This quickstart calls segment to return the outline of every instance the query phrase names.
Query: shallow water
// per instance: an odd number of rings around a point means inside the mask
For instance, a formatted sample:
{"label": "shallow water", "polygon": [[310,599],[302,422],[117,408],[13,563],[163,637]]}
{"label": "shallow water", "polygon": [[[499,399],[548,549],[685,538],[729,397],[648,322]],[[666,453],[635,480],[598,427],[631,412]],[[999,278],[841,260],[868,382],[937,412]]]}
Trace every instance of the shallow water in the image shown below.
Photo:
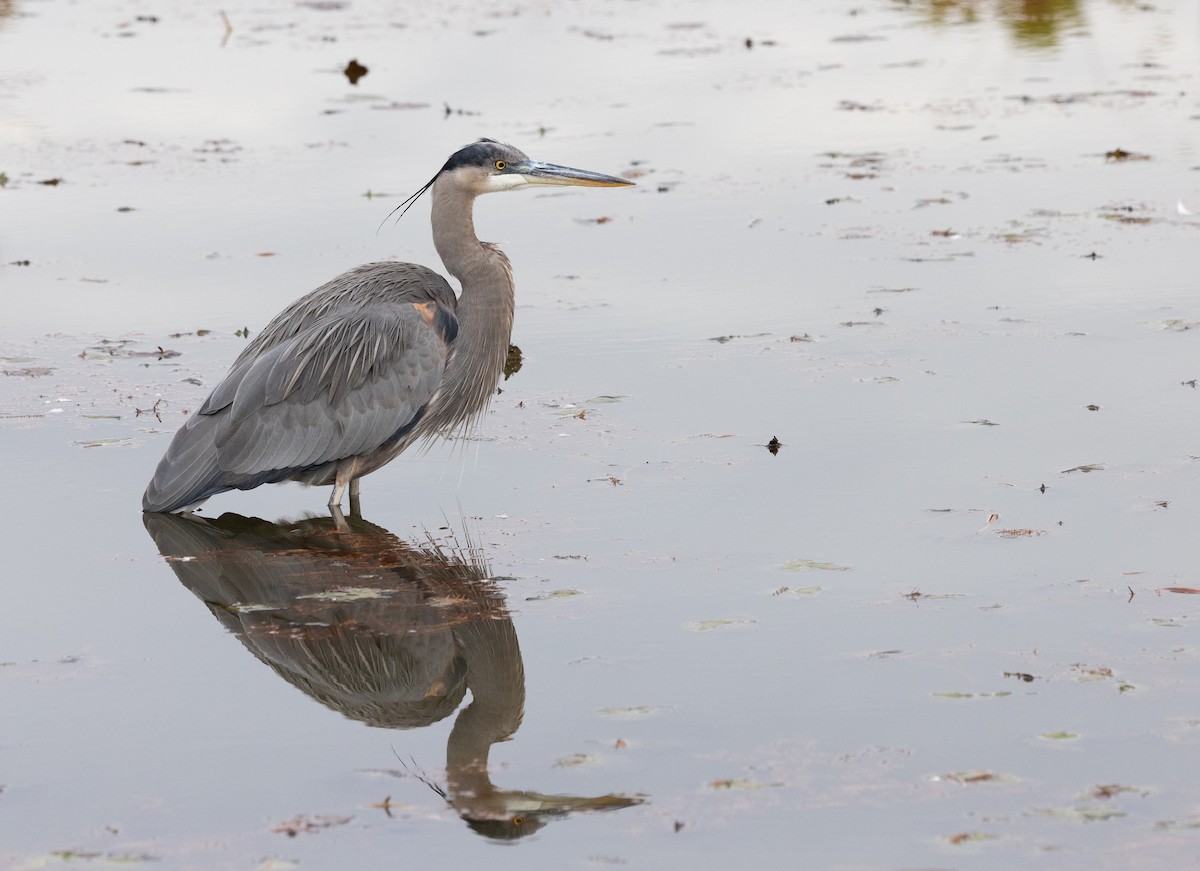
{"label": "shallow water", "polygon": [[[739,863],[838,869],[1187,867],[1200,849],[1200,719],[1194,531],[1199,520],[1196,258],[1200,203],[1199,11],[1191,2],[898,3],[465,3],[443,8],[377,2],[226,5],[231,30],[204,4],[16,2],[0,2],[0,465],[8,486],[0,638],[0,866],[18,868],[158,860],[160,868],[236,868],[428,866],[722,868]],[[253,333],[290,300],[356,263],[393,256],[436,265],[422,203],[396,223],[387,214],[457,147],[482,134],[513,142],[537,158],[637,177],[637,189],[486,197],[476,209],[480,234],[503,245],[518,271],[520,371],[506,382],[475,439],[401,459],[363,482],[365,525],[340,538],[321,517],[327,493],[291,485],[214,497],[201,514],[280,519],[142,522],[138,498],[171,434]],[[407,712],[364,714],[372,692]],[[353,86],[341,71],[354,58],[370,70]]]}

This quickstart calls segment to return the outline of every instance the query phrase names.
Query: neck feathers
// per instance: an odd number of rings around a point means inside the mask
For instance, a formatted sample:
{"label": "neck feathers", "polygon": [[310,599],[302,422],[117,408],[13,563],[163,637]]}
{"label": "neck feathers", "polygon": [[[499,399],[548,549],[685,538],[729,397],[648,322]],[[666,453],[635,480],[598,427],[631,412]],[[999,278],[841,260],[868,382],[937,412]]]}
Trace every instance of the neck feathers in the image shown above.
{"label": "neck feathers", "polygon": [[459,328],[435,406],[431,410],[430,429],[443,434],[470,427],[487,406],[499,380],[508,351],[515,307],[515,285],[509,261],[499,248],[476,238],[473,222],[474,195],[449,181],[438,180],[432,188],[432,219],[434,244],[446,268],[462,284],[456,310]]}

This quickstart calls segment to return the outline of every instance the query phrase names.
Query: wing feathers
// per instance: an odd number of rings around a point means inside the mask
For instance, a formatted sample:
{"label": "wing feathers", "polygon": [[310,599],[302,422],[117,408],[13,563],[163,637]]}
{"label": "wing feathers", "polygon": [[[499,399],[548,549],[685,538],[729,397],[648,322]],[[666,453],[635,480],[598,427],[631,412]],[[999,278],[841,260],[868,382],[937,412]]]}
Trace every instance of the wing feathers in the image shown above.
{"label": "wing feathers", "polygon": [[237,390],[230,411],[216,438],[219,467],[232,473],[249,474],[273,469],[311,466],[374,451],[411,420],[432,396],[445,368],[446,345],[408,306],[374,307],[352,319],[341,317],[329,318],[268,352],[248,368]]}
{"label": "wing feathers", "polygon": [[[453,293],[442,277],[420,266],[390,262],[369,264],[349,271],[292,304],[247,345],[230,370],[195,414],[176,434],[147,489],[142,506],[149,511],[176,511],[196,505],[215,493],[293,478],[326,464],[374,451],[416,424],[440,384],[450,346],[458,330]],[[413,308],[413,302],[430,303],[437,311],[430,325]]]}

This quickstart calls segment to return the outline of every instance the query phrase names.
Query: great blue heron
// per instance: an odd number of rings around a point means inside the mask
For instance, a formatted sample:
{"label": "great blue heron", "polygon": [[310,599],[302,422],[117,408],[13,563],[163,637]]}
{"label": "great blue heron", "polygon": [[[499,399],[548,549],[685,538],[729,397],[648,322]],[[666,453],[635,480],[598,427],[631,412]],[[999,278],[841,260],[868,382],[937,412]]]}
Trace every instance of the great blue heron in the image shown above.
{"label": "great blue heron", "polygon": [[367,263],[337,277],[288,306],[242,351],[223,380],[174,437],[143,496],[145,512],[189,511],[217,493],[292,480],[315,485],[334,484],[328,506],[339,509],[348,485],[352,511],[357,507],[360,478],[390,461],[412,443],[465,430],[483,413],[496,387],[508,351],[514,310],[514,283],[510,263],[498,247],[475,237],[472,206],[477,195],[537,185],[621,186],[634,184],[626,179],[535,161],[514,147],[483,138],[455,153],[428,183],[398,207],[405,209],[431,188],[433,240],[446,269],[462,284],[458,298],[444,278],[424,266],[398,262]]}

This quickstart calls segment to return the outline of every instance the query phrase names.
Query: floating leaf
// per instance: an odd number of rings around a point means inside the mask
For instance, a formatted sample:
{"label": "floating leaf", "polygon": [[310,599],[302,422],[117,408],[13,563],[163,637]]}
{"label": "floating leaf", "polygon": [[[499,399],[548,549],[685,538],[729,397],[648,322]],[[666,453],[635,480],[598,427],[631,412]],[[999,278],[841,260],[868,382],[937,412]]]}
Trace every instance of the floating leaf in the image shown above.
{"label": "floating leaf", "polygon": [[91,440],[74,442],[75,445],[87,448],[91,448],[109,446],[129,446],[134,444],[134,440],[130,438],[105,438]]}
{"label": "floating leaf", "polygon": [[619,719],[639,719],[656,715],[666,709],[661,706],[630,706],[626,707],[609,707],[601,709],[597,712],[602,716]]}
{"label": "floating leaf", "polygon": [[852,570],[850,566],[841,565],[829,562],[824,562],[802,559],[788,561],[782,565],[783,569],[789,571],[808,571],[812,570],[829,571],[847,571]]}
{"label": "floating leaf", "polygon": [[953,845],[958,845],[966,843],[973,843],[984,842],[999,839],[998,835],[980,832],[963,832],[947,837],[947,841]]}
{"label": "floating leaf", "polygon": [[540,592],[530,596],[526,597],[525,601],[541,601],[554,599],[567,598],[582,595],[583,591],[571,588],[558,589]]}
{"label": "floating leaf", "polygon": [[1070,741],[1079,739],[1079,734],[1067,731],[1053,731],[1039,734],[1039,737],[1046,740],[1059,741]]}
{"label": "floating leaf", "polygon": [[914,601],[927,599],[930,600],[941,600],[962,598],[965,594],[955,594],[951,593],[937,594],[930,594],[921,592],[915,588],[901,597]]}
{"label": "floating leaf", "polygon": [[1113,677],[1113,672],[1111,668],[1103,667],[1093,667],[1091,668],[1080,665],[1076,665],[1071,668],[1078,673],[1077,679],[1082,682],[1105,680]]}
{"label": "floating leaf", "polygon": [[316,832],[322,829],[348,824],[353,818],[348,816],[314,815],[315,816],[297,815],[291,819],[276,825],[270,830],[273,832],[286,834],[290,837],[294,837],[298,834]]}
{"label": "floating leaf", "polygon": [[1200,588],[1177,586],[1160,587],[1161,590],[1168,592],[1180,594],[1200,594]]}
{"label": "floating leaf", "polygon": [[785,785],[781,782],[774,782],[768,783],[745,780],[746,779],[720,779],[709,782],[708,786],[713,789],[739,789],[754,790],[772,788],[777,788]]}
{"label": "floating leaf", "polygon": [[771,335],[765,331],[760,333],[745,335],[737,335],[735,334],[712,337],[708,340],[724,344],[739,339],[758,338]]}
{"label": "floating leaf", "polygon": [[719,629],[752,624],[757,621],[744,618],[728,618],[726,619],[714,619],[695,621],[686,624],[686,628],[692,631],[703,632]]}
{"label": "floating leaf", "polygon": [[1091,472],[1103,470],[1105,468],[1104,464],[1098,463],[1093,463],[1091,464],[1085,464],[1063,470],[1062,470],[1061,474],[1066,474],[1078,471],[1086,474]]}
{"label": "floating leaf", "polygon": [[155,862],[160,861],[159,857],[148,854],[122,853],[104,853],[93,851],[62,850],[49,852],[50,856],[61,861],[101,861],[104,865],[115,864],[129,864]]}
{"label": "floating leaf", "polygon": [[951,772],[943,775],[939,778],[962,784],[999,783],[1004,782],[1013,782],[1017,779],[1011,776],[998,774],[990,771],[967,771],[963,772]]}
{"label": "floating leaf", "polygon": [[554,764],[555,767],[564,768],[576,767],[585,765],[594,764],[597,760],[595,756],[584,753],[578,753],[558,759]]}
{"label": "floating leaf", "polygon": [[1126,813],[1110,805],[1105,804],[1095,806],[1056,808],[1036,808],[1036,814],[1079,822],[1092,822],[1124,817]]}
{"label": "floating leaf", "polygon": [[1108,799],[1120,794],[1127,793],[1132,793],[1144,797],[1150,794],[1149,790],[1116,784],[1110,784],[1108,785],[1099,785],[1090,792],[1080,797],[1086,799]]}
{"label": "floating leaf", "polygon": [[820,586],[809,586],[797,588],[792,588],[785,586],[781,586],[772,592],[772,596],[788,596],[794,598],[804,598],[819,595],[824,589]]}
{"label": "floating leaf", "polygon": [[1151,158],[1148,154],[1127,151],[1119,147],[1104,153],[1105,162],[1147,161]]}

